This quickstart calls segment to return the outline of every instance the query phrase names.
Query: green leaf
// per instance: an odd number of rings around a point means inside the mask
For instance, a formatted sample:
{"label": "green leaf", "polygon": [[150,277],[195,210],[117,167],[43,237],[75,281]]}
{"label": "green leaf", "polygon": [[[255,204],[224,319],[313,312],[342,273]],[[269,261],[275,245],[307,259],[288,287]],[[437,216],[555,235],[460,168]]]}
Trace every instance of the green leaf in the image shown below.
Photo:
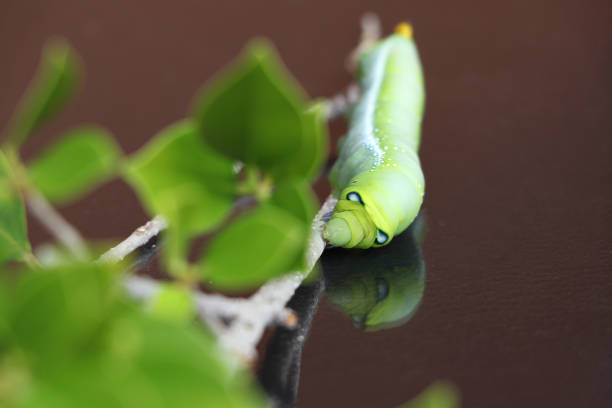
{"label": "green leaf", "polygon": [[24,205],[20,194],[17,190],[12,181],[11,170],[4,153],[0,151],[0,263],[10,260],[22,260],[30,254],[31,248],[28,239]]}
{"label": "green leaf", "polygon": [[270,198],[269,203],[286,211],[303,222],[305,227],[310,226],[316,212],[317,200],[309,185],[305,183],[283,183],[278,186]]}
{"label": "green leaf", "polygon": [[329,147],[329,140],[326,114],[322,103],[314,104],[302,114],[303,130],[301,134],[301,143],[300,148],[297,153],[288,160],[279,163],[278,168],[273,170],[277,180],[283,180],[293,178],[299,178],[313,180],[318,176],[325,159],[327,158]]}
{"label": "green leaf", "polygon": [[[6,349],[10,332],[8,321],[8,314],[9,296],[7,284],[6,282],[7,274],[0,274],[0,350],[4,350]],[[0,398],[0,402],[3,400]]]}
{"label": "green leaf", "polygon": [[419,396],[412,400],[403,404],[399,408],[458,408],[460,405],[460,396],[458,390],[453,384],[443,381],[437,381],[421,392]]}
{"label": "green leaf", "polygon": [[112,313],[113,305],[120,288],[112,283],[116,276],[109,265],[95,264],[91,263],[66,265],[37,272],[26,273],[14,290],[13,299],[11,303],[11,331],[20,347],[53,362],[62,360],[82,347],[89,344],[102,327],[103,323]]}
{"label": "green leaf", "polygon": [[302,143],[304,98],[303,93],[285,69],[270,44],[262,41],[257,41],[250,44],[242,56],[232,67],[213,82],[197,99],[195,115],[201,134],[214,149],[233,159],[239,160],[248,165],[255,165],[264,170],[280,173],[278,163],[297,157]]}
{"label": "green leaf", "polygon": [[195,315],[195,308],[193,303],[191,290],[188,287],[167,284],[163,286],[150,305],[150,310],[155,316],[174,321],[181,322],[188,322],[194,319]]}
{"label": "green leaf", "polygon": [[182,238],[202,233],[215,227],[227,216],[235,197],[236,177],[232,170],[232,162],[216,153],[206,146],[195,131],[191,121],[182,121],[167,128],[161,132],[146,146],[129,161],[126,175],[128,180],[135,188],[150,214],[162,214],[174,230],[179,232]]}
{"label": "green leaf", "polygon": [[[230,370],[227,362],[213,337],[204,331],[191,325],[176,323],[167,320],[139,317],[143,314],[134,314],[125,323],[126,329],[135,331],[136,341],[125,365],[123,362],[127,354],[121,351],[113,358],[114,366],[108,366],[107,374],[119,376],[123,373],[128,374],[123,378],[118,378],[113,387],[115,393],[126,396],[132,394],[133,407],[142,407],[140,396],[153,403],[145,406],[168,407],[259,407],[264,406],[262,397],[249,380],[247,372]],[[124,329],[120,328],[114,335],[116,344],[121,345]],[[126,380],[136,386],[136,390],[125,389]],[[129,370],[121,370],[122,365]]]}
{"label": "green leaf", "polygon": [[229,226],[217,235],[207,249],[206,254],[201,263],[205,277],[214,287],[227,290],[251,288],[272,278],[288,272],[303,255],[308,234],[308,230],[301,220],[291,215],[287,211],[268,204],[264,204],[258,208],[238,218]]}
{"label": "green leaf", "polygon": [[121,405],[127,407],[264,407],[264,401],[247,371],[230,369],[229,358],[223,355],[212,336],[200,327],[153,316],[125,300],[115,281],[116,277],[100,265],[92,264],[25,272],[17,283],[11,282],[13,287],[0,293],[0,299],[9,307],[0,310],[0,315],[8,314],[6,335],[9,341],[1,342],[3,355],[0,374],[7,386],[0,395],[0,405],[19,407],[104,407]]}
{"label": "green leaf", "polygon": [[[305,230],[310,234],[311,226],[316,210],[318,201],[309,185],[305,183],[291,183],[287,182],[278,186],[267,203],[287,212],[297,219],[301,221]],[[303,270],[306,265],[306,256],[307,244],[305,241],[301,256],[297,256],[289,270]]]}
{"label": "green leaf", "polygon": [[80,60],[65,40],[55,39],[46,43],[38,72],[25,93],[14,116],[8,135],[7,142],[18,145],[24,141],[46,121],[61,110],[75,91],[76,91],[80,74]]}
{"label": "green leaf", "polygon": [[103,128],[89,126],[77,128],[73,130],[31,162],[28,166],[28,171],[31,182],[50,200],[56,203],[65,203],[78,197],[94,189],[101,183],[113,176],[116,171],[120,155],[120,150],[112,138],[111,134]]}

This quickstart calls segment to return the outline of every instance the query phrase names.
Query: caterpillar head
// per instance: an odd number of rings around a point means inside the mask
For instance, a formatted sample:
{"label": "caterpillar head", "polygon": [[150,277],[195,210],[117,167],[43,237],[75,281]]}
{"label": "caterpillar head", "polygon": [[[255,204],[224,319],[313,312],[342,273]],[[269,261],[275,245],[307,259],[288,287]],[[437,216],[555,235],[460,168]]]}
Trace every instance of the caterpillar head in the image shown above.
{"label": "caterpillar head", "polygon": [[357,188],[349,188],[343,191],[324,233],[324,238],[333,245],[342,247],[351,248],[355,247],[360,248],[378,247],[386,245],[391,241],[395,229],[387,222],[378,209],[375,203],[367,193]]}
{"label": "caterpillar head", "polygon": [[[346,187],[338,194],[339,200],[324,233],[325,239],[333,245],[349,248],[363,248],[378,247],[386,245],[398,234],[409,226],[417,216],[423,198],[422,181],[422,173],[415,168],[418,164],[418,157],[415,161],[411,161],[402,164],[402,170],[395,167],[381,166],[373,170],[362,172],[346,183]],[[411,174],[417,173],[416,177]]]}

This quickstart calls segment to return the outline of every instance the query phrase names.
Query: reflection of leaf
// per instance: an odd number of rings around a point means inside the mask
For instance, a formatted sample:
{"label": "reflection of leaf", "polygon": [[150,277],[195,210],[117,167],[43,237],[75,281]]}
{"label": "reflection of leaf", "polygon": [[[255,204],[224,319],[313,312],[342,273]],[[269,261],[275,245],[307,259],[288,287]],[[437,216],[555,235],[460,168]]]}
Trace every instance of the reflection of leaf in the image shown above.
{"label": "reflection of leaf", "polygon": [[78,197],[82,194],[93,189],[100,183],[108,179],[115,171],[120,153],[110,134],[104,129],[96,127],[83,127],[71,131],[62,139],[28,165],[28,170],[32,183],[49,199],[57,203],[62,203]]}
{"label": "reflection of leaf", "polygon": [[131,159],[127,171],[127,178],[136,189],[151,215],[162,214],[169,222],[171,227],[188,237],[209,230],[219,224],[228,213],[235,197],[236,178],[232,170],[232,163],[207,147],[195,132],[191,122],[185,121],[173,125],[160,132],[154,139]]}
{"label": "reflection of leaf", "polygon": [[21,101],[8,134],[9,140],[15,144],[19,144],[29,137],[33,132],[65,105],[77,87],[80,72],[80,66],[78,58],[69,45],[64,40],[56,39],[45,45],[38,72]]}
{"label": "reflection of leaf", "polygon": [[21,260],[26,254],[30,252],[30,244],[28,240],[24,205],[20,194],[16,189],[10,179],[10,169],[8,163],[4,155],[0,150],[0,263],[9,260]]}
{"label": "reflection of leaf", "polygon": [[431,385],[413,400],[403,404],[399,408],[456,408],[460,407],[459,391],[452,384],[445,382],[437,382]]}
{"label": "reflection of leaf", "polygon": [[203,269],[206,279],[211,281],[212,285],[218,288],[229,289],[242,289],[255,286],[275,277],[287,272],[302,255],[308,231],[302,222],[285,211],[270,205],[264,205],[238,218],[218,235],[209,246],[202,262]]}
{"label": "reflection of leaf", "polygon": [[258,41],[251,44],[236,63],[201,94],[195,110],[195,114],[201,134],[214,149],[233,159],[241,161],[248,165],[255,165],[279,178],[311,176],[317,169],[326,144],[322,140],[325,135],[314,111],[305,114],[303,93],[281,63],[274,49],[266,42]]}

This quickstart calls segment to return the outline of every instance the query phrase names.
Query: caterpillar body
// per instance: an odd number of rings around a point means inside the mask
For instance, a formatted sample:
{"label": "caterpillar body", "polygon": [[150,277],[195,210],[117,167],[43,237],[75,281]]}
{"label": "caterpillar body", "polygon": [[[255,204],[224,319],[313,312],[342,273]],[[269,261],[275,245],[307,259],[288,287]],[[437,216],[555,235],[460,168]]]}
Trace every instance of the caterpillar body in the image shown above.
{"label": "caterpillar body", "polygon": [[324,232],[325,239],[335,246],[365,248],[387,245],[394,236],[406,229],[417,216],[423,199],[425,182],[417,152],[420,144],[421,123],[424,109],[424,80],[417,49],[412,37],[411,27],[403,22],[396,29],[396,33],[380,41],[359,59],[359,77],[362,95],[349,116],[349,131],[339,144],[339,156],[330,173],[330,182],[334,194],[339,200]]}

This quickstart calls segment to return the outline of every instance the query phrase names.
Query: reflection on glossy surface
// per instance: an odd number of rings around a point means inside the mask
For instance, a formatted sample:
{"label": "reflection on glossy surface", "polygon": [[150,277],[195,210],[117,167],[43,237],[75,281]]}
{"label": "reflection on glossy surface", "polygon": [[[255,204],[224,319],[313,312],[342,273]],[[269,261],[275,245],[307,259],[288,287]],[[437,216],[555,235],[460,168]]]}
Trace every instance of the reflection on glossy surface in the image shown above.
{"label": "reflection on glossy surface", "polygon": [[425,228],[424,216],[420,214],[410,227],[385,247],[364,250],[337,248],[326,250],[321,260],[326,286],[327,297],[335,304],[353,321],[355,325],[368,331],[372,331],[399,326],[409,320],[414,314],[423,297],[425,278],[425,266],[420,247]]}

